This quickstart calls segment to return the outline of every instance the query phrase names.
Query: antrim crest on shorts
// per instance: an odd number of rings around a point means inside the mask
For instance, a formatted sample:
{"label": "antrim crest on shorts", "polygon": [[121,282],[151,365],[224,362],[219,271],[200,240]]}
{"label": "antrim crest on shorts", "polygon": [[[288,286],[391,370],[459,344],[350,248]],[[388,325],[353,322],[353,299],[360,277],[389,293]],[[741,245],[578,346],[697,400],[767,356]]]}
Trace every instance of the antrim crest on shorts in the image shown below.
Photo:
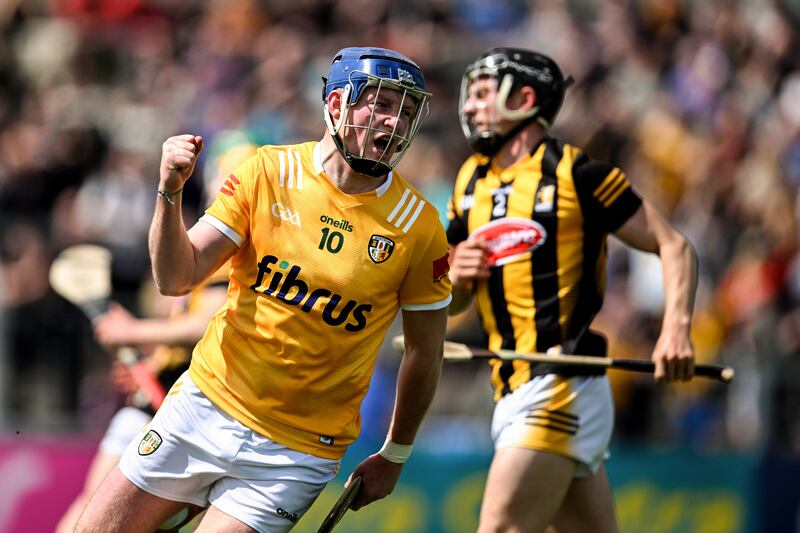
{"label": "antrim crest on shorts", "polygon": [[146,456],[155,452],[160,446],[162,442],[161,436],[155,430],[149,430],[139,443],[138,450],[139,455]]}
{"label": "antrim crest on shorts", "polygon": [[372,261],[376,263],[381,263],[387,260],[391,255],[396,244],[391,240],[385,237],[373,234],[370,239],[368,251],[369,251],[369,255]]}

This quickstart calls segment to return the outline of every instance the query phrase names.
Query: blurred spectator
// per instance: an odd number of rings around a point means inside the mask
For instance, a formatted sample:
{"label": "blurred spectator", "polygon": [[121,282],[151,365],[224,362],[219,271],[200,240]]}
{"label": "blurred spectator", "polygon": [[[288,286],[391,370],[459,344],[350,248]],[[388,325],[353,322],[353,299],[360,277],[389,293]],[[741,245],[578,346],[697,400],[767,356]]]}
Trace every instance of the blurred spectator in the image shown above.
{"label": "blurred spectator", "polygon": [[84,376],[95,370],[100,359],[97,348],[91,341],[91,329],[88,321],[78,309],[58,295],[50,288],[48,280],[50,257],[44,234],[32,224],[20,221],[9,226],[3,236],[0,269],[5,292],[2,304],[4,308],[8,360],[3,367],[12,378],[4,380],[2,403],[8,415],[8,423],[15,427],[31,425],[60,430],[80,428],[81,386]]}

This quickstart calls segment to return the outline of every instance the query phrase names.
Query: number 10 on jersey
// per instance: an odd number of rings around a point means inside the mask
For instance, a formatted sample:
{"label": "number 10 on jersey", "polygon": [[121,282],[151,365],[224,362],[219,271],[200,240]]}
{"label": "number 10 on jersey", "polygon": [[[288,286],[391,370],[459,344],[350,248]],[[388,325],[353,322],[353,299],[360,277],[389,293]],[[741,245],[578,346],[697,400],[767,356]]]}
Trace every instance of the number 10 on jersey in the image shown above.
{"label": "number 10 on jersey", "polygon": [[343,235],[341,232],[335,230],[331,231],[330,228],[324,227],[322,230],[322,236],[318,248],[322,250],[326,250],[331,253],[338,253],[341,249],[344,240]]}

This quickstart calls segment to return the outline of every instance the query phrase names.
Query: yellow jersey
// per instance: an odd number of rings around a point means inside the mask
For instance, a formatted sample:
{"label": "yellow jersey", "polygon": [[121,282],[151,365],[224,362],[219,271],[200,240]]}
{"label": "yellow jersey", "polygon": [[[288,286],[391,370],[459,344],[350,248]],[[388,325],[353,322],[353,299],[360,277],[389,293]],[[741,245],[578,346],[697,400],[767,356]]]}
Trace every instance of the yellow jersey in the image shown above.
{"label": "yellow jersey", "polygon": [[360,404],[368,388],[378,350],[399,308],[410,310],[433,310],[445,308],[451,300],[447,240],[435,208],[395,171],[375,191],[351,195],[339,190],[324,172],[317,141],[289,146],[263,146],[224,182],[214,201],[201,219],[215,227],[240,247],[232,258],[227,303],[213,319],[194,351],[190,369],[191,379],[217,406],[248,427],[288,447],[326,458],[340,458],[360,432]]}

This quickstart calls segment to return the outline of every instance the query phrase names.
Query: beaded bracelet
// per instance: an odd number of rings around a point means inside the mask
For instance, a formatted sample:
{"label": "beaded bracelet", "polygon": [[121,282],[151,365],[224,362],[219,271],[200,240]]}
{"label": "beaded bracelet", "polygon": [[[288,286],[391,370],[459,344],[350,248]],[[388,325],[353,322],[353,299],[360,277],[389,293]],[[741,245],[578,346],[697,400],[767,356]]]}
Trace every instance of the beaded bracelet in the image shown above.
{"label": "beaded bracelet", "polygon": [[162,189],[157,190],[158,195],[165,199],[170,205],[175,206],[176,204],[171,197],[180,194],[183,190],[183,186],[181,189],[172,192],[168,192]]}

